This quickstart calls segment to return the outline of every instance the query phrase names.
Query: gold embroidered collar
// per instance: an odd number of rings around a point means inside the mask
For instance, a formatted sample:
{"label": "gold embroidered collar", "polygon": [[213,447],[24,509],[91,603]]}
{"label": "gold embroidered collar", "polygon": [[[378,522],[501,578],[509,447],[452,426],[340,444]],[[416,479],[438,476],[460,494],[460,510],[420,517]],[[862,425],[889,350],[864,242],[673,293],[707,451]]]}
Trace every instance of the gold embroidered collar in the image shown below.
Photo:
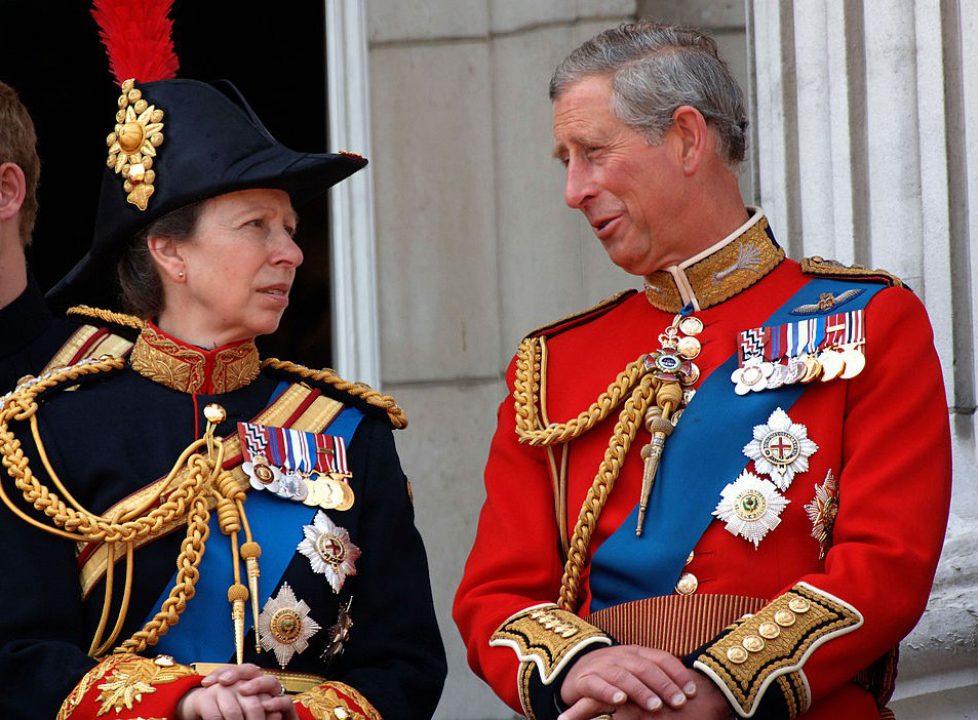
{"label": "gold embroidered collar", "polygon": [[223,346],[209,351],[183,342],[165,333],[151,322],[147,322],[137,339],[130,355],[131,368],[148,379],[177,391],[193,394],[221,394],[241,388],[253,382],[260,372],[260,359],[256,346],[251,339]]}
{"label": "gold embroidered collar", "polygon": [[748,208],[752,213],[749,220],[724,239],[680,264],[663,269],[645,277],[645,291],[648,301],[658,309],[675,314],[691,303],[695,312],[725,301],[756,283],[777,266],[786,255],[767,233],[767,220],[760,208]]}

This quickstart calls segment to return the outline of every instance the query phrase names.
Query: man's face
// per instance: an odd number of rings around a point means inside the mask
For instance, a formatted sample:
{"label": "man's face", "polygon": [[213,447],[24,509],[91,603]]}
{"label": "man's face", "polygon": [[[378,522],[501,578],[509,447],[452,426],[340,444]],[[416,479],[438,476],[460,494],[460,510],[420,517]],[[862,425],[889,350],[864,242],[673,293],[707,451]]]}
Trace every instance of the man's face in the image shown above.
{"label": "man's face", "polygon": [[597,76],[583,79],[566,89],[554,103],[555,155],[566,167],[565,200],[568,206],[581,210],[614,263],[633,275],[645,275],[686,259],[689,253],[684,250],[681,233],[674,223],[682,208],[685,176],[682,166],[682,143],[675,133],[668,131],[660,144],[651,146],[646,138],[617,118],[612,111],[612,83],[610,78]]}

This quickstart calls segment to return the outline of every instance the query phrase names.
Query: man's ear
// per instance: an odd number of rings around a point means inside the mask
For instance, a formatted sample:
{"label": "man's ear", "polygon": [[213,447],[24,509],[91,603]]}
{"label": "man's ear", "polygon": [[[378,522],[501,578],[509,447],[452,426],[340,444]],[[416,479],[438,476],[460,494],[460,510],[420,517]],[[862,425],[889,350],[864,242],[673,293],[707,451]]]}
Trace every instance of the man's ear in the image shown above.
{"label": "man's ear", "polygon": [[17,164],[10,162],[0,164],[0,221],[10,221],[18,215],[23,205],[26,195],[26,180],[22,169]]}
{"label": "man's ear", "polygon": [[694,175],[699,168],[711,146],[710,129],[702,113],[694,107],[687,105],[677,107],[673,114],[673,125],[671,129],[676,133],[680,144],[681,160],[684,173],[688,176]]}
{"label": "man's ear", "polygon": [[164,278],[174,283],[186,283],[186,265],[178,242],[171,237],[160,235],[150,235],[147,239],[147,249]]}

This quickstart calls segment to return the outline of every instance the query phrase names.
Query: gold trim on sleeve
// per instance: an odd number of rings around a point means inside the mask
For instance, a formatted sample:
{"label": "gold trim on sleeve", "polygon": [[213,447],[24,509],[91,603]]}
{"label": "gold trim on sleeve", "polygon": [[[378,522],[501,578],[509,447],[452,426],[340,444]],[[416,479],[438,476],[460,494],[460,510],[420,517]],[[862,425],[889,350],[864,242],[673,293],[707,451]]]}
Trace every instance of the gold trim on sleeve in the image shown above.
{"label": "gold trim on sleeve", "polygon": [[352,687],[340,682],[331,681],[313,688],[297,696],[294,702],[308,709],[316,720],[383,720],[382,716],[364,696]]}
{"label": "gold trim on sleeve", "polygon": [[611,639],[602,631],[571,612],[559,609],[556,604],[548,603],[529,607],[510,617],[491,636],[489,644],[494,647],[508,647],[514,650],[522,663],[533,663],[539,671],[541,680],[546,685],[550,684],[574,656],[587,646],[595,644],[611,645]]}
{"label": "gold trim on sleeve", "polygon": [[[834,638],[854,631],[864,623],[858,610],[844,601],[806,583],[800,583],[753,615],[743,620],[729,633],[718,639],[697,658],[693,666],[715,681],[741,717],[753,717],[766,691],[774,684],[785,696],[786,705],[801,712],[807,710],[811,698],[802,670],[806,661],[818,647]],[[787,683],[779,681],[781,676],[790,676]],[[775,626],[780,629],[776,635],[771,629]]]}

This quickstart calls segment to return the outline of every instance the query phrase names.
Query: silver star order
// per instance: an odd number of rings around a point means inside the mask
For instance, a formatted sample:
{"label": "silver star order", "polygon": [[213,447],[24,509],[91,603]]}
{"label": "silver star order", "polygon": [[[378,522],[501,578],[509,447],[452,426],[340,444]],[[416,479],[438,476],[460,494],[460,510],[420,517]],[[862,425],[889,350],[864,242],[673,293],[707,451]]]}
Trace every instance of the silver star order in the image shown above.
{"label": "silver star order", "polygon": [[313,571],[325,575],[335,593],[339,593],[347,577],[356,574],[355,563],[361,553],[360,549],[353,544],[347,530],[335,524],[323,511],[318,511],[312,525],[303,526],[304,538],[299,544],[297,549],[310,560]]}
{"label": "silver star order", "polygon": [[717,518],[726,523],[726,530],[753,543],[756,549],[763,538],[780,524],[780,515],[790,501],[779,494],[774,484],[745,470],[734,482],[727,485],[721,492],[721,499],[713,513]]}
{"label": "silver star order", "polygon": [[753,440],[743,448],[743,453],[754,461],[757,472],[769,476],[779,489],[787,490],[797,473],[809,470],[808,458],[819,450],[818,445],[808,438],[807,429],[803,424],[793,422],[787,414],[779,407],[772,412],[766,424],[755,426],[753,430]]}
{"label": "silver star order", "polygon": [[284,583],[275,597],[268,600],[259,617],[260,642],[263,649],[273,651],[279,664],[284,669],[295,653],[301,653],[308,648],[309,640],[322,628],[309,616],[310,608],[304,601],[298,600],[288,583]]}

